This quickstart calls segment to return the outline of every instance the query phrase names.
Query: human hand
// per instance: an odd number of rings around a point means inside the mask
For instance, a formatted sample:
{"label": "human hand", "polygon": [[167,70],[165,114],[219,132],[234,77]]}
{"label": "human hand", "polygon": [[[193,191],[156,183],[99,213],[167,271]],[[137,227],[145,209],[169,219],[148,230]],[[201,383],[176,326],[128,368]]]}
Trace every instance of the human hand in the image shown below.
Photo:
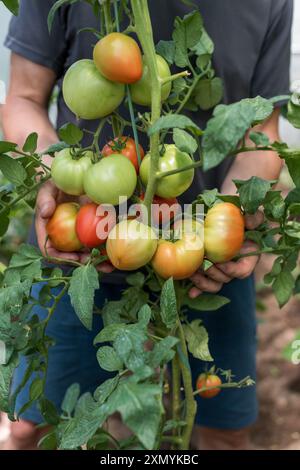
{"label": "human hand", "polygon": [[[254,255],[252,256],[245,257],[235,261],[231,261],[223,263],[218,263],[212,266],[207,271],[200,270],[194,274],[191,278],[194,285],[189,292],[189,296],[192,298],[196,298],[203,292],[217,293],[222,287],[224,283],[229,283],[233,278],[243,279],[251,275],[255,268],[259,260],[259,256]],[[245,215],[245,227],[250,230],[253,230],[263,222],[264,218],[263,212],[259,211],[252,215]],[[240,250],[240,254],[245,254],[257,251],[258,247],[254,242],[246,240]]]}

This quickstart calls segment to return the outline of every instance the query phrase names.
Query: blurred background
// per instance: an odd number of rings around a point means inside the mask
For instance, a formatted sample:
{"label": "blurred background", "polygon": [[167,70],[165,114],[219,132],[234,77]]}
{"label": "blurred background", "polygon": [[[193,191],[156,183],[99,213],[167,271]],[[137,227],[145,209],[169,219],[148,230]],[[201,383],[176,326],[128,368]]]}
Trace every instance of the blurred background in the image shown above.
{"label": "blurred background", "polygon": [[[253,438],[254,444],[263,449],[273,449],[300,450],[300,366],[295,365],[290,361],[291,351],[291,342],[297,338],[300,340],[300,297],[296,295],[282,310],[278,309],[275,299],[269,289],[263,282],[264,273],[272,266],[272,259],[268,257],[263,257],[258,267],[256,275],[258,299],[257,304],[258,332],[258,391],[260,402],[260,414],[259,419],[253,430]],[[16,211],[8,233],[0,242],[0,262],[6,263],[19,244],[26,239],[28,229],[31,217],[31,211],[26,206],[21,204]],[[295,7],[291,56],[291,81],[300,80],[300,0],[294,0]],[[0,80],[7,85],[9,76],[9,51],[2,46],[8,27],[10,15],[1,2],[0,7]],[[292,128],[283,117],[280,124],[282,140],[295,147],[300,147],[300,131]],[[280,189],[284,192],[293,187],[288,174],[284,168],[280,182]],[[6,183],[0,175],[0,187]],[[0,84],[0,104],[1,102],[1,82]],[[1,121],[0,123],[0,138],[1,136]]]}

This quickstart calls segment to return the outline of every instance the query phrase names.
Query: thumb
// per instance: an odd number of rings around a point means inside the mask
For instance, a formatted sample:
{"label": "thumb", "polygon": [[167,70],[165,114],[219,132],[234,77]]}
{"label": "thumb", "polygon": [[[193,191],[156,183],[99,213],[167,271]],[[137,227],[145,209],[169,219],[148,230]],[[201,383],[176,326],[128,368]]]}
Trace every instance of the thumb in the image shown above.
{"label": "thumb", "polygon": [[253,230],[263,223],[264,221],[264,215],[262,211],[258,210],[255,214],[246,214],[245,217],[245,225],[248,230]]}
{"label": "thumb", "polygon": [[41,188],[38,194],[37,203],[37,210],[42,218],[50,218],[53,214],[56,208],[56,202],[57,190],[55,186],[50,182],[46,182]]}

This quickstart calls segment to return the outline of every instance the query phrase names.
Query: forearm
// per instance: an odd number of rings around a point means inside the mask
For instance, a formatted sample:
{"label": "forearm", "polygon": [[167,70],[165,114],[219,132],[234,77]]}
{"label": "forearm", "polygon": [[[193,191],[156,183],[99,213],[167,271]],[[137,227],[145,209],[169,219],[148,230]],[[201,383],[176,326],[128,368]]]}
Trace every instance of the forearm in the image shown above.
{"label": "forearm", "polygon": [[[238,154],[223,183],[221,190],[222,193],[231,194],[236,194],[236,187],[232,180],[236,179],[245,180],[255,176],[268,180],[274,180],[278,179],[282,166],[282,161],[278,156],[276,152],[268,151],[252,151]],[[263,132],[268,136],[271,142],[280,140],[278,129],[279,110],[276,110],[270,120],[257,128],[255,130]],[[246,146],[253,146],[253,144],[248,137],[246,140]]]}
{"label": "forearm", "polygon": [[[8,96],[6,104],[3,108],[2,113],[2,120],[4,136],[6,140],[15,142],[21,147],[22,147],[28,135],[33,132],[37,132],[38,136],[38,151],[42,151],[52,144],[58,141],[58,138],[56,132],[49,119],[47,109],[31,100],[26,98],[15,96]],[[45,156],[44,161],[47,165],[51,164],[52,158],[48,156]]]}

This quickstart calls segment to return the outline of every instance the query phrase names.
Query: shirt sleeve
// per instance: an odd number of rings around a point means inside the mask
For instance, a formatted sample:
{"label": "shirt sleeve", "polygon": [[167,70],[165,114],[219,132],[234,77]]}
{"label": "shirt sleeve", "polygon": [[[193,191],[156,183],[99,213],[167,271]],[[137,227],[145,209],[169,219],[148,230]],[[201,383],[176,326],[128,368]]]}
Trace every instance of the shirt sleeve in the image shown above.
{"label": "shirt sleeve", "polygon": [[255,70],[252,81],[251,92],[252,97],[259,95],[266,98],[271,98],[278,95],[289,94],[290,88],[290,68],[291,46],[291,31],[293,15],[293,0],[280,0],[271,2],[272,8],[271,8],[269,25]]}
{"label": "shirt sleeve", "polygon": [[54,70],[58,77],[62,75],[67,52],[67,42],[65,38],[65,34],[64,15],[62,10],[58,10],[55,15],[51,33],[48,32],[47,20],[48,14],[55,0],[21,0],[19,15],[11,19],[7,36],[4,43],[12,52],[16,53],[33,62],[44,66]]}

